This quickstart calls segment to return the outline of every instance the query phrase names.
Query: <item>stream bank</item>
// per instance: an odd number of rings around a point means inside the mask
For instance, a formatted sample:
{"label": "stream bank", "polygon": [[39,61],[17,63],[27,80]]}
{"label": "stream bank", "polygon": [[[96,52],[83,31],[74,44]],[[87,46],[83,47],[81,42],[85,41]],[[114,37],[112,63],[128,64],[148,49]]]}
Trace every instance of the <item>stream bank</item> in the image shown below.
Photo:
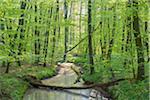
{"label": "stream bank", "polygon": [[51,77],[55,75],[56,73],[55,68],[49,67],[36,66],[30,65],[24,65],[18,68],[16,68],[16,67],[7,74],[3,73],[0,73],[0,100],[22,100],[25,93],[30,86],[29,87],[29,83],[24,80],[24,77],[28,75],[30,75],[34,76],[38,79],[42,79],[46,77]]}

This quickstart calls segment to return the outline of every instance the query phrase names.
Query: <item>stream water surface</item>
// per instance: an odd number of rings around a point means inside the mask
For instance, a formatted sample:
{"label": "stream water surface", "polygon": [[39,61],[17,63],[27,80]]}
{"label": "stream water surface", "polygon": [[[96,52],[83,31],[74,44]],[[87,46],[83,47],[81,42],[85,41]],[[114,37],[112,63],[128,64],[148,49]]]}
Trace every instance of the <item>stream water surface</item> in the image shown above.
{"label": "stream water surface", "polygon": [[[61,90],[41,89],[32,88],[28,89],[23,99],[24,100],[102,100],[100,99],[89,99],[91,91],[91,89],[77,90]],[[71,70],[70,66],[71,66],[73,65],[69,63],[62,65],[65,67],[60,68],[60,70],[57,75],[53,77],[48,79],[42,80],[42,83],[47,85],[68,86],[83,86],[82,83],[82,82],[75,84],[74,83],[77,77],[77,75]]]}

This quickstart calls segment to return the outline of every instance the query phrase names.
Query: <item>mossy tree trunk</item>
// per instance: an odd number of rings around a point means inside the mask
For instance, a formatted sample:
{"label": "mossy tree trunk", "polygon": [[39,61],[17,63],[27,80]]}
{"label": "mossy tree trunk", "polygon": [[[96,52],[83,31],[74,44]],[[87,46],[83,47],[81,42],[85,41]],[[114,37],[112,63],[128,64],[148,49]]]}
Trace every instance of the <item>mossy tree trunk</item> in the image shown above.
{"label": "mossy tree trunk", "polygon": [[144,66],[144,51],[143,46],[142,39],[140,31],[140,26],[139,19],[140,21],[138,14],[138,1],[137,0],[133,0],[133,8],[134,6],[133,13],[133,27],[135,42],[136,43],[137,55],[138,66],[137,75],[137,80],[143,80],[145,75]]}

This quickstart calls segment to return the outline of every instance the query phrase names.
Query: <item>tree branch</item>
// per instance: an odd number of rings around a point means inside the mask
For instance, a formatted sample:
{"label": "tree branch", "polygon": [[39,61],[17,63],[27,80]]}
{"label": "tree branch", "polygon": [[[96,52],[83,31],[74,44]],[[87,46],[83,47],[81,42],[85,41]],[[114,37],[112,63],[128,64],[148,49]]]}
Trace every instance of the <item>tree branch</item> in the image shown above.
{"label": "tree branch", "polygon": [[[70,49],[69,50],[68,49],[66,53],[70,52],[71,51],[75,48],[85,40],[87,40],[85,39],[89,36],[88,35],[86,36],[82,39],[74,46]],[[93,33],[96,31],[101,23],[100,22],[97,26],[92,32]]]}

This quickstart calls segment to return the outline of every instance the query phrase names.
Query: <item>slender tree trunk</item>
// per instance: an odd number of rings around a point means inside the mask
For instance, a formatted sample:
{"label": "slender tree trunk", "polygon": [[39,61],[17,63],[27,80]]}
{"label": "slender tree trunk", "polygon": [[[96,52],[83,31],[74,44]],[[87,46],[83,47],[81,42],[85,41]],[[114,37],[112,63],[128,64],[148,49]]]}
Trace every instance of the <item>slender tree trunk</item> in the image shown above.
{"label": "slender tree trunk", "polygon": [[79,41],[81,41],[81,37],[82,27],[82,0],[80,2],[80,12],[79,25]]}
{"label": "slender tree trunk", "polygon": [[122,39],[122,44],[121,49],[122,53],[124,53],[125,45],[125,28],[126,26],[124,24],[123,28]]}
{"label": "slender tree trunk", "polygon": [[[69,18],[67,19],[72,20],[72,13],[73,9],[72,11],[73,5],[73,1],[71,1],[70,5],[69,14]],[[72,30],[72,26],[70,26],[69,29],[69,44],[72,45],[72,32],[73,34]],[[71,48],[70,46],[69,50]]]}
{"label": "slender tree trunk", "polygon": [[[127,16],[126,22],[127,24],[126,25],[127,29],[126,27],[127,31],[126,42],[125,47],[125,51],[126,53],[130,53],[131,51],[131,43],[132,45],[131,38],[131,31],[132,33],[131,29],[132,30],[131,26],[132,28],[131,16]],[[124,67],[125,67],[131,63],[132,62],[127,59],[125,59],[124,63]],[[130,0],[127,4],[127,8],[130,8],[131,6],[131,2]]]}
{"label": "slender tree trunk", "polygon": [[[64,45],[65,47],[63,60],[65,63],[67,55],[67,51],[68,45],[67,47],[68,41],[68,26],[65,26],[65,35],[64,40],[65,38]],[[64,0],[64,20],[67,21],[68,11],[68,5],[66,0]]]}
{"label": "slender tree trunk", "polygon": [[[101,52],[102,56],[102,58],[101,56],[102,60],[106,60],[107,58],[107,49],[106,51],[107,47],[107,40],[105,30],[105,23],[107,23],[106,18],[102,16],[102,20],[101,18],[102,21],[100,25],[101,25],[101,34],[102,32],[100,41],[101,49],[102,54]],[[102,9],[105,9],[106,12],[106,7],[102,5]],[[104,65],[104,67],[105,67],[105,66]]]}
{"label": "slender tree trunk", "polygon": [[[53,32],[53,37],[52,50],[52,58],[51,63],[53,63],[54,56],[55,52],[55,49],[56,45],[55,47],[56,43],[56,38],[57,26],[55,26]],[[57,3],[56,10],[56,14],[54,19],[56,23],[57,22],[58,22],[59,8],[59,1],[57,0],[56,3]]]}
{"label": "slender tree trunk", "polygon": [[[107,60],[110,62],[108,62],[110,66],[110,71],[112,76],[112,80],[115,80],[115,75],[111,65],[111,61],[110,63],[111,60],[112,48],[114,44],[114,40],[116,31],[115,27],[116,29],[116,16],[115,12],[116,10],[114,5],[113,12],[114,12],[113,19],[113,25],[112,34],[109,40],[109,44],[108,49]],[[109,21],[108,20],[108,22],[109,22]],[[108,28],[109,30],[109,27]]]}
{"label": "slender tree trunk", "polygon": [[45,35],[44,48],[44,62],[43,66],[46,67],[46,65],[47,59],[46,61],[48,49],[48,45],[49,41],[48,43],[49,37],[49,31],[47,31],[46,30]]}
{"label": "slender tree trunk", "polygon": [[[4,33],[2,32],[0,36],[0,44],[5,45],[5,41],[3,40],[5,40],[4,35]],[[0,31],[3,31],[5,30],[5,25],[4,24],[0,24]],[[2,64],[3,67],[7,66],[6,65],[6,61],[3,61]],[[5,22],[2,20],[0,20],[0,22]]]}
{"label": "slender tree trunk", "polygon": [[[38,64],[40,60],[40,56],[39,58],[40,52],[40,37],[39,39],[40,35],[40,31],[38,29],[37,24],[35,27],[35,45],[34,43],[35,51],[35,64]],[[40,22],[38,20],[37,14],[35,17],[35,23],[36,23]],[[37,13],[37,9],[38,11],[37,6],[37,5],[35,5],[35,13]]]}
{"label": "slender tree trunk", "polygon": [[[49,38],[49,34],[50,34],[48,30],[45,32],[44,48],[43,52],[44,56],[44,62],[43,66],[46,67],[47,59],[46,61],[48,52]],[[49,12],[50,16],[49,14],[49,19],[51,19],[53,10],[52,6]],[[49,22],[49,24],[50,24],[50,23]]]}
{"label": "slender tree trunk", "polygon": [[[108,50],[107,59],[110,59],[111,57],[112,52],[112,48],[114,44],[114,38],[116,30],[115,31],[116,25],[116,15],[114,15],[113,22],[113,26],[111,39],[109,41],[109,45]],[[114,9],[115,9],[115,8],[114,7]]]}
{"label": "slender tree trunk", "polygon": [[59,15],[60,17],[59,13],[60,9],[59,4],[59,0],[56,1],[57,5],[57,10],[58,14],[57,15],[58,25],[57,29],[58,28],[57,30],[58,34],[58,38],[60,38],[60,19]]}
{"label": "slender tree trunk", "polygon": [[57,35],[57,42],[59,46],[61,44],[59,44],[61,40],[61,29],[60,22],[61,18],[59,17],[61,17],[60,12],[60,1],[58,0],[56,1],[57,5],[57,12],[58,10],[57,19],[57,23],[58,21],[57,27],[57,31],[58,35],[57,33],[58,37]]}
{"label": "slender tree trunk", "polygon": [[[20,42],[18,46],[18,54],[19,56],[22,55],[22,51],[24,50],[25,52],[25,47],[24,49],[22,41],[24,41],[24,33],[25,31],[23,27],[24,23],[24,14],[25,13],[21,14],[19,21],[19,26],[18,31],[20,31]],[[21,3],[21,7],[20,8],[21,10],[25,10],[26,6],[26,4],[23,0]],[[21,62],[19,58],[18,57],[18,61],[17,62],[19,66],[21,66]],[[17,35],[16,33],[16,35],[15,38]]]}
{"label": "slender tree trunk", "polygon": [[92,40],[92,8],[91,10],[92,6],[91,0],[88,0],[88,49],[89,53],[88,51],[89,58],[90,72],[90,74],[93,74],[94,72],[94,66],[93,53]]}
{"label": "slender tree trunk", "polygon": [[[82,10],[83,4],[82,6],[83,2],[84,1],[80,0],[80,5],[79,18],[79,41],[81,41],[82,37]],[[81,50],[82,46],[83,45],[79,45],[79,49],[78,50],[80,54],[83,50]]]}
{"label": "slender tree trunk", "polygon": [[[14,41],[10,40],[12,41],[9,41],[9,45],[10,47],[8,56],[13,56],[14,52],[13,50],[14,48]],[[5,73],[9,73],[10,63],[9,59],[7,59],[7,61]],[[11,19],[7,26],[7,31],[11,31],[12,30],[12,26],[9,24],[12,22]],[[12,34],[8,34],[9,39],[12,38],[13,38]],[[9,22],[9,19],[8,20]]]}
{"label": "slender tree trunk", "polygon": [[10,62],[8,61],[7,60],[7,64],[5,73],[9,73]]}
{"label": "slender tree trunk", "polygon": [[53,60],[55,52],[56,39],[56,26],[53,31],[53,42],[52,46],[53,44],[52,49],[52,59],[51,63],[53,63]]}
{"label": "slender tree trunk", "polygon": [[149,46],[148,33],[148,22],[145,22],[145,32],[147,36],[146,40],[145,42],[144,40],[146,49],[147,55],[147,62],[149,62],[150,61],[149,52]]}
{"label": "slender tree trunk", "polygon": [[135,41],[137,49],[137,55],[138,65],[137,80],[141,80],[144,79],[145,72],[144,69],[144,53],[143,49],[142,38],[140,32],[139,15],[138,17],[138,1],[137,0],[133,0],[133,6],[135,9],[133,15],[134,13],[133,20],[133,26]]}

